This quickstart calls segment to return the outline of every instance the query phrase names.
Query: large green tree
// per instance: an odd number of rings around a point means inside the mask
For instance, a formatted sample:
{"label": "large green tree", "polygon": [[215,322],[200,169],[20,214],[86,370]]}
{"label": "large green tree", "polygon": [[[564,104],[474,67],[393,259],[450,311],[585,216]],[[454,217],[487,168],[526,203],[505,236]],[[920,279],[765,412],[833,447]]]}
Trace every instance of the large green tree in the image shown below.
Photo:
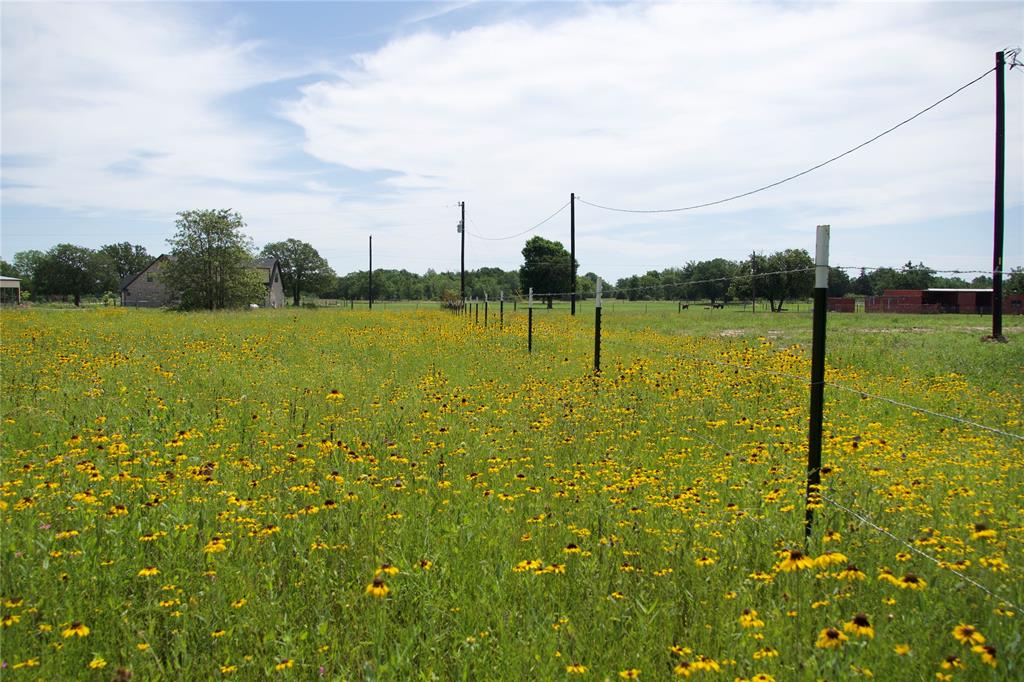
{"label": "large green tree", "polygon": [[144,247],[139,245],[133,245],[127,242],[103,245],[98,251],[109,258],[119,281],[129,276],[140,272],[148,266],[153,259]]}
{"label": "large green tree", "polygon": [[732,261],[722,258],[716,258],[708,261],[690,262],[684,267],[683,272],[685,276],[687,297],[700,299],[708,298],[713,305],[718,299],[726,300],[732,279],[744,274],[740,265]]}
{"label": "large green tree", "polygon": [[34,276],[39,265],[44,259],[46,255],[43,251],[35,250],[29,250],[25,251],[14,253],[12,264],[21,279],[21,287],[23,291],[28,291],[36,293],[34,283]]}
{"label": "large green tree", "polygon": [[34,289],[33,293],[72,296],[76,306],[80,306],[82,296],[88,294],[98,294],[109,288],[110,283],[107,259],[91,249],[71,244],[58,244],[43,255],[42,259],[36,263],[32,277]]}
{"label": "large green tree", "polygon": [[178,213],[177,233],[167,242],[172,246],[169,261],[162,271],[163,280],[178,298],[180,307],[186,310],[202,309],[215,310],[262,302],[265,298],[265,286],[260,280],[259,274],[251,267],[253,252],[252,240],[242,232],[245,225],[241,215],[228,209],[213,210],[191,210]]}
{"label": "large green tree", "polygon": [[528,240],[522,250],[524,262],[519,271],[521,286],[524,292],[532,288],[535,295],[547,298],[549,308],[551,307],[554,295],[570,292],[573,269],[570,264],[570,254],[560,242],[548,240],[538,235]]}
{"label": "large green tree", "polygon": [[1004,275],[1003,292],[1004,296],[1012,294],[1020,294],[1024,295],[1024,267],[1014,267],[1008,275]]}
{"label": "large green tree", "polygon": [[294,305],[299,306],[302,292],[319,294],[331,287],[335,283],[336,274],[327,262],[311,244],[291,238],[284,241],[269,243],[262,248],[261,257],[278,259],[281,270],[282,284],[285,290],[291,293]]}

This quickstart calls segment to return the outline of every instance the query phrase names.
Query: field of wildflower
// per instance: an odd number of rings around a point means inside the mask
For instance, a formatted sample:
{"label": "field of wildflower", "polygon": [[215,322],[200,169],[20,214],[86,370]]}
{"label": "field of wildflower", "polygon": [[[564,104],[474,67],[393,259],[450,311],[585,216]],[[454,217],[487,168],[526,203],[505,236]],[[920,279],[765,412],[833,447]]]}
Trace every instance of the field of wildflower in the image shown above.
{"label": "field of wildflower", "polygon": [[[1024,678],[1024,463],[1024,427],[1024,334],[1005,344],[981,344],[983,319],[833,315],[829,326],[828,381],[857,389],[826,388],[823,488],[813,499],[814,531],[804,544],[810,317],[620,305],[605,309],[601,375],[594,375],[592,313],[536,312],[533,353],[526,352],[526,315],[506,309],[503,328],[492,305],[487,324],[423,306],[377,310],[294,310],[193,314],[117,309],[0,312],[2,494],[0,676],[6,679],[357,679],[378,680],[526,679],[917,680],[1014,680]],[[1002,433],[876,399],[881,396],[997,429]]]}

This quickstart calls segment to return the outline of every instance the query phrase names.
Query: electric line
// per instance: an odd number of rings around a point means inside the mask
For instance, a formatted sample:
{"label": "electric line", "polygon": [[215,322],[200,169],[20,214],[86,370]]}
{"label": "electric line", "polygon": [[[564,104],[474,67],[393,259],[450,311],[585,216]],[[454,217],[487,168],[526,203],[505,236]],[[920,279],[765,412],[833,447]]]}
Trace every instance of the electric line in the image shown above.
{"label": "electric line", "polygon": [[[468,232],[472,236],[478,239],[490,241],[499,241],[511,239],[524,235],[540,227],[555,217],[568,207],[571,202],[567,202],[553,213],[536,224],[529,228],[520,232],[511,235],[500,237],[489,237]],[[469,219],[472,223],[472,218]]]}
{"label": "electric line", "polygon": [[917,113],[864,142],[846,151],[803,171],[755,189],[718,200],[683,207],[664,209],[631,209],[612,207],[589,202],[577,195],[576,199],[582,203],[601,209],[616,212],[649,214],[656,213],[670,213],[688,211],[718,205],[755,194],[775,187],[810,173],[844,157],[872,143],[912,121],[958,94],[972,85],[980,81],[996,69],[992,68]]}

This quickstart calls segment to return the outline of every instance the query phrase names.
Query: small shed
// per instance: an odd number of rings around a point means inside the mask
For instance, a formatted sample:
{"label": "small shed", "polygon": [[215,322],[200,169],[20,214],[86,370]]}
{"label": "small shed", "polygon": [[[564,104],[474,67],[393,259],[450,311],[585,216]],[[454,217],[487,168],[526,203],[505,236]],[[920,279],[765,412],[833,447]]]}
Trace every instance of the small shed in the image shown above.
{"label": "small shed", "polygon": [[0,303],[9,303],[20,304],[21,298],[20,279],[14,277],[0,276]]}
{"label": "small shed", "polygon": [[855,312],[856,300],[852,298],[840,297],[827,297],[827,312],[847,313],[851,313]]}

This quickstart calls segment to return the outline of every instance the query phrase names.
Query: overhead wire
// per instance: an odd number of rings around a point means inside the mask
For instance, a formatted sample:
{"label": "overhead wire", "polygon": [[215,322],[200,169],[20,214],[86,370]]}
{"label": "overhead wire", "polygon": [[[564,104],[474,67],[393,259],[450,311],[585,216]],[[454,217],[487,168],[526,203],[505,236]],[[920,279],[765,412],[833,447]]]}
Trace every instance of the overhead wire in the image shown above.
{"label": "overhead wire", "polygon": [[511,235],[499,237],[490,237],[466,231],[471,236],[478,239],[490,241],[499,241],[511,239],[524,235],[540,227],[551,220],[558,215],[569,206],[571,202],[566,202],[553,213],[531,227]]}
{"label": "overhead wire", "polygon": [[753,195],[778,186],[813,172],[857,151],[916,119],[931,110],[983,79],[996,69],[993,67],[971,81],[961,86],[952,92],[911,116],[860,144],[807,169],[758,188],[721,199],[682,207],[662,209],[629,209],[598,204],[586,200],[577,195],[576,199],[580,202],[599,209],[616,212],[649,214],[660,213],[674,213],[688,211],[722,204]]}

